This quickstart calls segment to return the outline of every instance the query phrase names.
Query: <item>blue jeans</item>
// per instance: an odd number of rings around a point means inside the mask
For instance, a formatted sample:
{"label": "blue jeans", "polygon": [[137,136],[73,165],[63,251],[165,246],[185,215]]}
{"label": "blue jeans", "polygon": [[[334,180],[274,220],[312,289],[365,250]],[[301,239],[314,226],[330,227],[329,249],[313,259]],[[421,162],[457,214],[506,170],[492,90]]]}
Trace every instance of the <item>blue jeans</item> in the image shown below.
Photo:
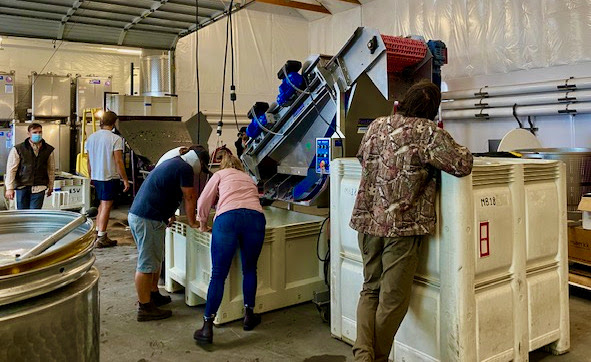
{"label": "blue jeans", "polygon": [[238,247],[240,248],[243,278],[243,289],[244,305],[254,308],[257,285],[257,275],[256,271],[258,259],[261,252],[264,240],[266,220],[264,214],[257,211],[246,209],[236,209],[224,213],[216,217],[213,227],[211,248],[212,268],[212,273],[208,291],[205,312],[205,316],[210,316],[217,313],[223,297],[225,280],[229,272],[233,258]]}
{"label": "blue jeans", "polygon": [[31,185],[20,189],[16,189],[16,207],[18,210],[29,209],[42,209],[45,193],[45,191],[34,193],[31,192],[32,188]]}

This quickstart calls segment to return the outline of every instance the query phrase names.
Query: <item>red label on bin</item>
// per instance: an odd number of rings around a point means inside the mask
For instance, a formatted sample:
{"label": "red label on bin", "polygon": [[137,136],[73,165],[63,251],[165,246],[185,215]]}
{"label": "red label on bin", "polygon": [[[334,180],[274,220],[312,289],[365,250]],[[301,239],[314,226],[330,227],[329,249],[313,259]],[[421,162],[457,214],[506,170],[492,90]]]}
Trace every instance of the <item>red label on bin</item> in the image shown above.
{"label": "red label on bin", "polygon": [[489,223],[490,222],[486,221],[484,222],[480,222],[480,235],[479,239],[480,243],[479,242],[480,258],[485,257],[490,255],[490,246],[489,242],[490,238],[489,231]]}

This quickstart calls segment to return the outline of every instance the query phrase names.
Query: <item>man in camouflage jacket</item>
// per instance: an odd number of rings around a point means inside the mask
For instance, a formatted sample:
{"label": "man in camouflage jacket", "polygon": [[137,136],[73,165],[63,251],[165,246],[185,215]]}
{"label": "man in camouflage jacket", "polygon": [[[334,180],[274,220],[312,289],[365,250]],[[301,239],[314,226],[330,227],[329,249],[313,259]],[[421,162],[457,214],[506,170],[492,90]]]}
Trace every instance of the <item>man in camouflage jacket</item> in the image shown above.
{"label": "man in camouflage jacket", "polygon": [[432,233],[435,229],[436,173],[441,170],[458,177],[469,175],[472,169],[473,157],[468,149],[457,144],[446,130],[438,128],[434,121],[441,99],[439,88],[431,82],[422,81],[410,88],[401,102],[397,115],[377,119],[371,124],[362,141],[357,155],[363,168],[361,182],[352,215],[350,226],[359,232],[359,246],[362,253],[364,272],[364,282],[358,305],[357,316],[357,339],[352,351],[356,361],[387,361],[394,337],[408,309],[413,278],[418,262],[418,251],[422,236]]}

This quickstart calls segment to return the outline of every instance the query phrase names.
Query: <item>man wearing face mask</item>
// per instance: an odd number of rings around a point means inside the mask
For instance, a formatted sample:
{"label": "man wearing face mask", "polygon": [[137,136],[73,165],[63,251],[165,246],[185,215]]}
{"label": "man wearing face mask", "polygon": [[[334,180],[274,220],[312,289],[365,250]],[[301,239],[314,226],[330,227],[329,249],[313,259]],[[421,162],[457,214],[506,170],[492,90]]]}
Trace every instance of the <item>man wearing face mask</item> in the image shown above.
{"label": "man wearing face mask", "polygon": [[164,251],[165,229],[175,220],[174,215],[179,206],[184,198],[185,210],[189,226],[195,228],[199,226],[196,220],[196,205],[197,199],[194,184],[194,177],[198,176],[201,170],[200,160],[197,151],[186,148],[180,151],[180,155],[167,160],[163,162],[151,172],[141,186],[131,206],[128,218],[130,228],[138,249],[138,258],[135,277],[135,284],[139,303],[137,315],[137,321],[146,321],[164,319],[172,315],[172,311],[158,308],[171,302],[170,296],[164,296],[159,293],[158,282]]}
{"label": "man wearing face mask", "polygon": [[42,135],[42,126],[37,123],[32,123],[28,128],[28,137],[24,142],[19,144],[12,148],[9,154],[5,179],[6,190],[4,195],[7,199],[12,200],[16,197],[16,209],[41,209],[45,195],[49,196],[52,194],[55,175],[55,161],[53,152],[54,148],[43,140]]}
{"label": "man wearing face mask", "polygon": [[100,122],[100,130],[90,135],[86,143],[86,149],[88,153],[88,170],[98,198],[100,200],[100,204],[96,220],[98,235],[97,233],[96,248],[102,248],[116,246],[118,241],[112,240],[107,236],[107,227],[114,199],[120,184],[120,178],[124,184],[123,193],[129,189],[129,184],[124,165],[123,158],[123,139],[113,132],[117,117],[116,113],[109,111],[105,111]]}

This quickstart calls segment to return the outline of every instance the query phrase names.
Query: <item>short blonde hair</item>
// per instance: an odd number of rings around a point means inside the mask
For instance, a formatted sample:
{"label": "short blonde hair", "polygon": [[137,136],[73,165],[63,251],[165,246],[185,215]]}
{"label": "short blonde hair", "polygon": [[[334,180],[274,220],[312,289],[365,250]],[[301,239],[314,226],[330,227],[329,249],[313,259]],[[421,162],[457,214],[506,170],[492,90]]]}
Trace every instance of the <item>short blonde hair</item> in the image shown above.
{"label": "short blonde hair", "polygon": [[220,163],[220,169],[232,168],[237,170],[244,171],[244,168],[241,161],[235,156],[228,152],[224,151],[223,152],[222,159]]}

